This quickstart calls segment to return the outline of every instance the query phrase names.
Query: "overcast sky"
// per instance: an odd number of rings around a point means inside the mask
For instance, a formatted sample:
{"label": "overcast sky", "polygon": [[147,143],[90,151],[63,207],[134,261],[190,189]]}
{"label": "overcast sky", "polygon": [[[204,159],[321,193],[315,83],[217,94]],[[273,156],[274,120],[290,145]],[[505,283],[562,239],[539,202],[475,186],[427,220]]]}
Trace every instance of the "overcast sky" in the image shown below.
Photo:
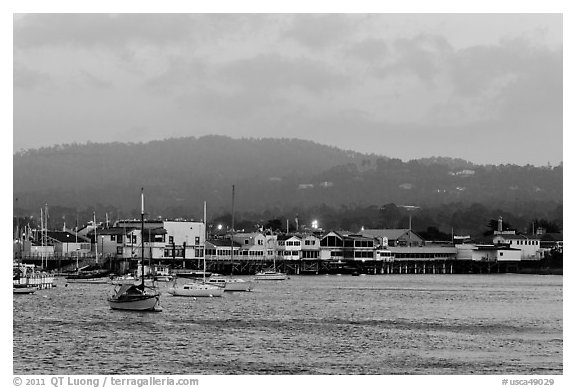
{"label": "overcast sky", "polygon": [[375,153],[405,160],[430,156],[460,157],[477,163],[558,164],[562,156],[562,16],[558,14],[269,14],[65,14],[19,14],[14,16],[14,116],[13,151],[71,142],[136,142],[175,137],[220,134],[235,137],[295,137],[368,153]]}

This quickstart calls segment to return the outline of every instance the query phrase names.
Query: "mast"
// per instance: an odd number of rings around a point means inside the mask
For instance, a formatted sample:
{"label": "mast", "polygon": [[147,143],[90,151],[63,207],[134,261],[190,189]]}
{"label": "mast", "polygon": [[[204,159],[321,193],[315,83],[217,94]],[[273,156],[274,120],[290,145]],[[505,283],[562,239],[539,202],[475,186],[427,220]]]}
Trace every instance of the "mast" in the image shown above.
{"label": "mast", "polygon": [[234,216],[235,210],[234,206],[235,200],[235,185],[232,185],[232,210],[231,231],[231,274],[232,276],[234,265],[234,246],[233,242],[234,230]]}
{"label": "mast", "polygon": [[43,267],[44,261],[44,225],[43,210],[41,206],[40,213],[40,230],[41,248],[42,246],[41,253],[41,267]]}
{"label": "mast", "polygon": [[141,188],[141,240],[142,238],[141,245],[141,288],[143,292],[144,290],[144,283],[145,285],[144,276],[144,197],[143,188]]}
{"label": "mast", "polygon": [[[17,237],[18,251],[18,262],[21,263],[22,259],[22,248],[23,240],[21,244],[21,237],[18,214],[16,214],[16,219],[17,223],[16,228]],[[15,213],[18,205],[18,198],[15,199],[16,204]]]}
{"label": "mast", "polygon": [[95,211],[93,213],[94,235],[95,237],[95,261],[97,265],[98,263],[98,250],[97,231],[97,226],[96,222]]}
{"label": "mast", "polygon": [[[206,229],[207,224],[206,219],[206,212],[207,214],[206,207],[206,201],[204,201],[204,206],[203,211],[204,209],[203,217],[205,229],[204,234],[205,240],[206,242],[207,231],[207,227]],[[203,283],[205,283],[206,263],[206,257],[205,259],[206,253],[204,249],[203,260]],[[204,244],[205,246],[207,245],[205,244]]]}

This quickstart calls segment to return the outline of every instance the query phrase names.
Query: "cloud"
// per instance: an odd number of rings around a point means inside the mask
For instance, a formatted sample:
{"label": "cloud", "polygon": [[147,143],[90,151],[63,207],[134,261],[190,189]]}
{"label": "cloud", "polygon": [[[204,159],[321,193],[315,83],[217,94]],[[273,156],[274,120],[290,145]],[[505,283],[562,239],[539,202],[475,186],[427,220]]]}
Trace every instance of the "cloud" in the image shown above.
{"label": "cloud", "polygon": [[286,30],[284,34],[285,37],[292,39],[302,45],[312,49],[323,49],[335,45],[341,44],[350,34],[353,31],[354,25],[357,21],[357,17],[352,17],[340,14],[324,14],[320,15],[312,14],[297,14],[293,18],[291,27]]}
{"label": "cloud", "polygon": [[351,44],[344,52],[350,57],[357,60],[370,62],[377,62],[387,58],[390,54],[389,46],[385,39],[378,38],[370,38]]}
{"label": "cloud", "polygon": [[51,81],[51,77],[47,74],[43,72],[30,69],[29,67],[21,63],[14,63],[13,69],[13,84],[14,88],[19,89],[33,89],[46,84]]}
{"label": "cloud", "polygon": [[340,74],[324,63],[306,58],[293,59],[274,54],[263,54],[247,59],[228,63],[222,67],[222,75],[230,82],[255,91],[262,90],[272,91],[296,87],[310,92],[317,93],[332,89],[338,89],[348,84],[349,80],[347,76]]}
{"label": "cloud", "polygon": [[396,40],[392,43],[393,51],[388,64],[382,66],[377,70],[377,74],[388,77],[400,74],[409,75],[414,75],[427,84],[431,86],[437,75],[444,71],[444,66],[447,60],[452,55],[453,49],[444,37],[433,35],[426,35],[422,34],[412,38],[401,38]]}
{"label": "cloud", "polygon": [[191,22],[188,15],[182,14],[124,14],[118,15],[86,13],[82,14],[27,14],[23,17],[16,19],[14,25],[14,45],[16,49],[22,49],[34,47],[60,45],[82,47],[104,46],[113,47],[122,46],[132,42],[145,42],[149,44],[161,45],[189,39]]}

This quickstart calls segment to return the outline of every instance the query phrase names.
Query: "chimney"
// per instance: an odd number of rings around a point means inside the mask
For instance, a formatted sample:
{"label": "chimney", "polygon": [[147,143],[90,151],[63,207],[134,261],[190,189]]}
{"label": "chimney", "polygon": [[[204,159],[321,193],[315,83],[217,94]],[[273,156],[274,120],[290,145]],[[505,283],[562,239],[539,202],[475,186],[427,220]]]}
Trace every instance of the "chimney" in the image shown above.
{"label": "chimney", "polygon": [[503,227],[502,229],[503,224],[503,220],[501,216],[500,216],[498,220],[498,232],[500,232],[501,234]]}

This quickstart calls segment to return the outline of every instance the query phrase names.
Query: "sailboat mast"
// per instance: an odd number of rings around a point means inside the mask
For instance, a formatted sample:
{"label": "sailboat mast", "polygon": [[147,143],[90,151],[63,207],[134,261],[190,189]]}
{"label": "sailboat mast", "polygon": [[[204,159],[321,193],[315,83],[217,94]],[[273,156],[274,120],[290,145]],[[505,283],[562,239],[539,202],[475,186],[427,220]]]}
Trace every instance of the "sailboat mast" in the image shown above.
{"label": "sailboat mast", "polygon": [[16,222],[16,232],[17,236],[18,252],[18,259],[20,263],[22,260],[22,248],[23,240],[21,243],[21,237],[22,237],[20,232],[19,219],[17,211],[18,205],[18,198],[15,199],[16,204],[15,208]]}
{"label": "sailboat mast", "polygon": [[97,265],[98,263],[98,245],[97,230],[97,226],[96,222],[95,211],[93,213],[94,237],[95,237],[95,261]]}
{"label": "sailboat mast", "polygon": [[141,280],[141,287],[143,291],[145,286],[144,287],[145,282],[144,277],[144,197],[143,188],[141,188]]}
{"label": "sailboat mast", "polygon": [[[204,201],[203,213],[204,227],[204,234],[205,240],[206,242],[207,232],[207,223],[206,218],[207,216],[206,201]],[[204,249],[203,262],[203,283],[205,283],[206,261],[206,257],[205,259],[206,253]]]}
{"label": "sailboat mast", "polygon": [[232,185],[232,204],[231,235],[231,274],[232,276],[234,265],[234,248],[233,239],[234,233],[235,209],[234,204],[235,206],[235,185]]}

